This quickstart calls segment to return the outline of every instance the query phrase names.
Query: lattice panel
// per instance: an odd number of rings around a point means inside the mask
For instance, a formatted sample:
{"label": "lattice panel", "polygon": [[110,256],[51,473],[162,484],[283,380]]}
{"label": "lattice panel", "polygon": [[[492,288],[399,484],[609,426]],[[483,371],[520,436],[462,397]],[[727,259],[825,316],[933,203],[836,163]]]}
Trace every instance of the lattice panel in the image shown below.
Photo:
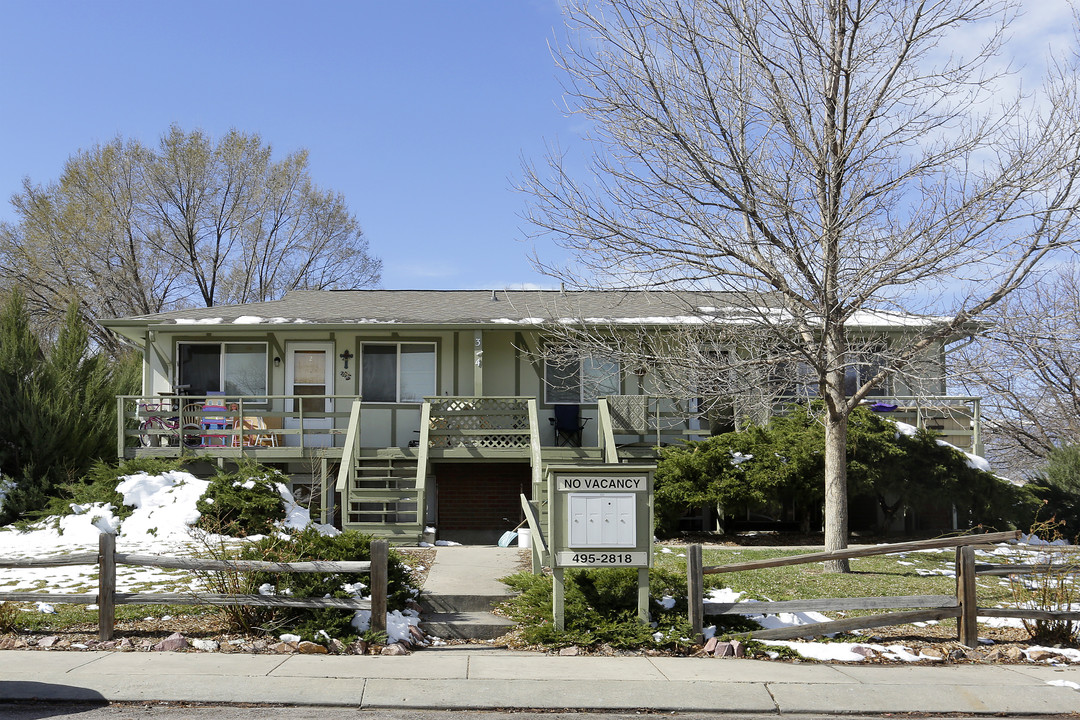
{"label": "lattice panel", "polygon": [[459,447],[470,447],[499,449],[528,447],[530,443],[529,433],[528,406],[525,400],[501,398],[448,398],[431,401],[430,446],[438,448]]}
{"label": "lattice panel", "polygon": [[617,396],[607,396],[607,401],[610,411],[612,426],[615,433],[633,433],[640,434],[645,433],[649,429],[648,418],[648,397],[637,395],[619,395]]}

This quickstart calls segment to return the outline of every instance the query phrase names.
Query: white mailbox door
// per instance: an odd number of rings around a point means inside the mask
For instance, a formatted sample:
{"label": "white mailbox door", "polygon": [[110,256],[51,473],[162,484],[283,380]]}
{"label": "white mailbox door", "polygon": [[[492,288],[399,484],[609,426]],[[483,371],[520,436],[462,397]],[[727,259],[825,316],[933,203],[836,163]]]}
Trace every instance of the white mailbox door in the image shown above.
{"label": "white mailbox door", "polygon": [[573,493],[568,495],[569,525],[569,546],[573,548],[582,547],[636,547],[636,495],[632,493],[587,494],[583,493]]}

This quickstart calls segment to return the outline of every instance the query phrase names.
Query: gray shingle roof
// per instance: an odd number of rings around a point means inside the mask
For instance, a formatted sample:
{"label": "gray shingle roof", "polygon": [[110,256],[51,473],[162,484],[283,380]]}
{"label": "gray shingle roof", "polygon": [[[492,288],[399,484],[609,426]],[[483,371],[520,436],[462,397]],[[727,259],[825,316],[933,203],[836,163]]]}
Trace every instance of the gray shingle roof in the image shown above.
{"label": "gray shingle roof", "polygon": [[660,293],[629,291],[421,290],[306,291],[290,291],[281,300],[238,305],[188,309],[108,321],[105,325],[214,324],[365,324],[470,325],[476,324],[525,325],[569,318],[599,319],[665,323],[699,315],[703,310],[731,304],[722,293]]}
{"label": "gray shingle roof", "polygon": [[[718,292],[654,292],[617,290],[595,291],[477,290],[358,290],[326,291],[306,290],[289,292],[278,301],[182,310],[104,321],[102,325],[130,338],[140,337],[147,327],[166,326],[261,328],[272,326],[404,326],[429,328],[440,327],[534,327],[545,323],[582,321],[586,324],[609,325],[631,324],[664,326],[724,322],[776,321],[785,315],[767,307],[769,298],[757,295],[758,305],[745,303],[749,296]],[[855,313],[848,322],[852,328],[887,330],[933,326],[948,319],[893,312],[866,310]],[[973,331],[974,325],[958,332],[958,337]]]}

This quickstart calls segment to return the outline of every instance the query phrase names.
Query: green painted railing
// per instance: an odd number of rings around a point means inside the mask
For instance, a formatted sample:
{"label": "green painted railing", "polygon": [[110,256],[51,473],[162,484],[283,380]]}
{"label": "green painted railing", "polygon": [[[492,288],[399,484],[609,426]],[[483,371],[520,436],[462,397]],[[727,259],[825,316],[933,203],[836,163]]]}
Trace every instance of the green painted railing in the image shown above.
{"label": "green painted railing", "polygon": [[274,448],[285,448],[300,455],[310,449],[342,448],[353,405],[360,401],[356,395],[267,395],[258,397],[230,395],[128,395],[117,397],[117,457],[130,457],[140,453],[168,456],[188,454],[223,455],[228,456],[269,451],[273,454],[290,454]]}
{"label": "green painted railing", "polygon": [[[335,485],[335,491],[341,495],[343,499],[347,497],[347,492],[356,475],[356,465],[360,450],[359,436],[360,432],[361,403],[358,398],[351,408],[344,446]],[[332,522],[332,504],[329,497],[328,488],[324,485],[322,492],[322,501],[321,505],[322,513],[321,522],[325,524]]]}
{"label": "green painted railing", "polygon": [[[618,462],[617,445],[660,445],[677,443],[681,440],[709,437],[709,412],[695,412],[691,401],[653,395],[620,395],[600,398],[598,402],[598,438],[607,462]],[[883,396],[870,398],[865,404],[880,403],[879,407],[895,406],[895,410],[882,411],[882,417],[935,431],[948,441],[966,451],[982,455],[981,414],[980,398],[972,396]],[[773,409],[778,414],[785,412],[796,399],[778,400]]]}

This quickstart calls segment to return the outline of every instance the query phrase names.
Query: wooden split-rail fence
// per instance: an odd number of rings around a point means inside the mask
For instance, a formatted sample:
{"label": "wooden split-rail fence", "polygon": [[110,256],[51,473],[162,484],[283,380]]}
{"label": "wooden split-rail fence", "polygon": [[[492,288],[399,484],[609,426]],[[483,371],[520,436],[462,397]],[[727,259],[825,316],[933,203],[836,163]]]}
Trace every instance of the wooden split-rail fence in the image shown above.
{"label": "wooden split-rail fence", "polygon": [[[1007,575],[1070,571],[1080,572],[1080,568],[1049,564],[1031,565],[976,565],[975,559],[976,546],[1018,540],[1020,531],[1012,531],[863,547],[706,567],[702,566],[702,545],[690,545],[687,550],[687,574],[690,622],[696,637],[701,638],[705,615],[760,614],[862,610],[905,610],[781,628],[754,631],[750,634],[755,639],[790,639],[956,617],[960,644],[973,648],[978,642],[977,617],[1006,617],[1026,619],[1080,621],[1080,612],[1065,610],[978,608],[976,575]],[[831,598],[749,603],[703,601],[704,575],[726,573],[888,554],[947,548],[956,548],[956,595],[939,595]],[[1054,546],[1032,546],[1041,551],[1054,551]]]}
{"label": "wooden split-rail fence", "polygon": [[[372,540],[370,561],[313,561],[282,563],[246,560],[223,560],[124,553],[116,552],[116,534],[104,533],[100,535],[98,552],[27,559],[0,558],[0,568],[32,568],[98,564],[99,568],[99,585],[97,594],[74,594],[26,592],[0,592],[0,601],[98,604],[99,640],[112,640],[114,631],[116,605],[127,604],[195,605],[330,608],[371,611],[371,629],[376,632],[386,632],[388,545],[387,540]],[[370,573],[370,597],[366,599],[294,597],[282,595],[187,593],[119,593],[116,589],[116,569],[118,565],[126,565],[191,570],[199,572],[338,573]]]}

